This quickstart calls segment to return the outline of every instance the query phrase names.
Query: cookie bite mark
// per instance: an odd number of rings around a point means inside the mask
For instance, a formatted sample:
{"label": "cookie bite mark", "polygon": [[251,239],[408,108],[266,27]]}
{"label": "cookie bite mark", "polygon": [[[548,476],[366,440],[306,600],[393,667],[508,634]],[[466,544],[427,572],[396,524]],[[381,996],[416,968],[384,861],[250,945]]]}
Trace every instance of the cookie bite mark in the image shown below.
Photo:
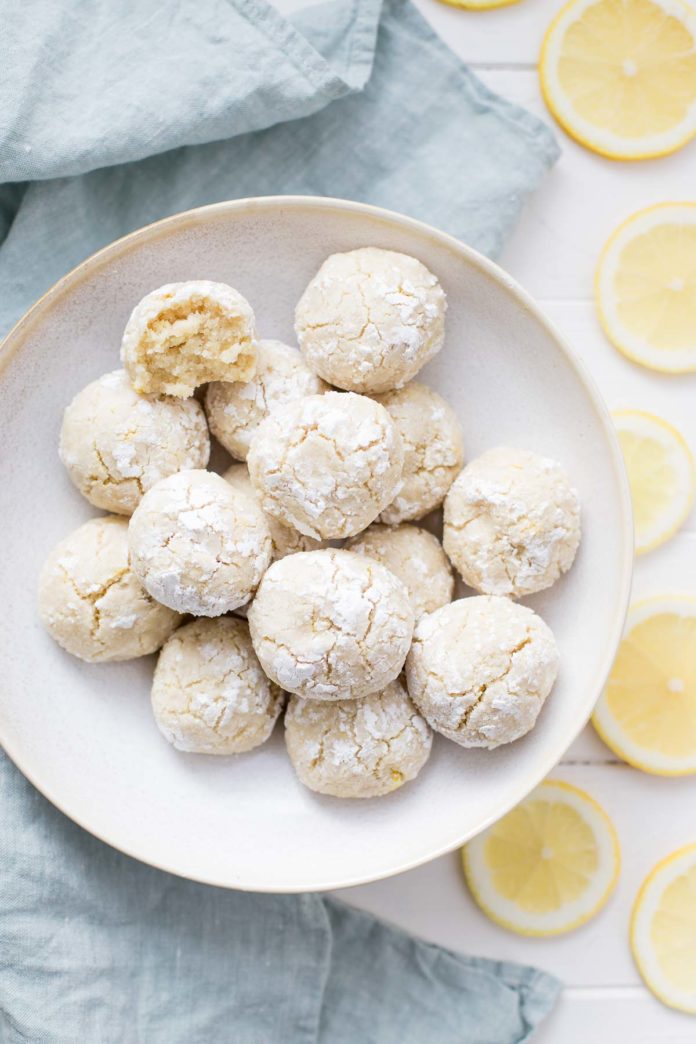
{"label": "cookie bite mark", "polygon": [[165,285],[147,295],[136,305],[125,328],[121,348],[121,358],[132,385],[139,394],[190,397],[199,385],[212,381],[248,381],[254,374],[256,349],[254,312],[247,300],[228,284],[206,281],[189,281]]}

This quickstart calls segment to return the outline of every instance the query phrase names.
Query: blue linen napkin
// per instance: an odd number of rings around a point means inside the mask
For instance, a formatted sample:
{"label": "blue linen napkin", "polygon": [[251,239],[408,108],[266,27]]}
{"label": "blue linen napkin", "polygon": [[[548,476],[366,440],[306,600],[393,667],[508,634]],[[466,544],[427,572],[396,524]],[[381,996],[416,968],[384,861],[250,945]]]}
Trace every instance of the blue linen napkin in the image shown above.
{"label": "blue linen napkin", "polygon": [[527,197],[559,154],[555,139],[543,122],[492,94],[447,48],[407,0],[339,0],[297,14],[294,26],[261,0],[34,0],[29,4],[0,2],[0,190],[0,304],[0,335],[60,276],[95,250],[132,229],[177,211],[230,198],[287,193],[348,197],[399,210],[443,228],[493,257],[500,251]]}
{"label": "blue linen napkin", "polygon": [[[133,228],[182,209],[227,198],[285,192],[345,196],[401,210],[445,228],[492,256],[499,251],[524,202],[558,154],[556,143],[544,124],[489,92],[438,39],[407,0],[337,0],[285,20],[262,0],[33,0],[30,5],[0,0],[0,334],[58,277],[96,249]],[[235,1044],[423,1044],[521,1044],[553,1004],[560,984],[531,968],[464,957],[415,940],[364,914],[319,896],[254,896],[193,884],[141,865],[95,840],[59,813],[0,755],[2,806],[0,920],[0,1040],[41,1044],[191,1044],[229,1041]]]}
{"label": "blue linen napkin", "polygon": [[287,896],[259,895],[223,890],[182,880],[134,861],[91,837],[47,803],[6,761],[2,773],[2,892],[0,898],[0,1041],[9,1044],[341,1044],[522,1044],[553,1005],[560,985],[551,975],[514,964],[464,957],[410,937],[364,913],[318,895]]}

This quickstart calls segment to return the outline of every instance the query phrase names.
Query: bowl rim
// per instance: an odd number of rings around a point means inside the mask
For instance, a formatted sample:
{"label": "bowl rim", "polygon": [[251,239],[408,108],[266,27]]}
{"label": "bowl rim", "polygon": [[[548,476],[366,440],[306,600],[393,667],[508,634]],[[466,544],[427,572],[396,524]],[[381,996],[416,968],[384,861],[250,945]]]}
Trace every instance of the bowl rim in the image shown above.
{"label": "bowl rim", "polygon": [[634,554],[634,533],[630,490],[618,439],[608,406],[583,361],[534,300],[503,268],[454,236],[420,220],[378,206],[340,198],[291,194],[240,198],[201,206],[177,213],[138,228],[93,253],[55,282],[19,319],[0,342],[0,379],[7,360],[24,345],[34,325],[47,315],[54,303],[106,264],[129,252],[137,243],[154,240],[167,233],[199,224],[201,220],[237,212],[245,213],[281,207],[366,214],[376,220],[424,235],[464,260],[502,287],[544,328],[565,357],[588,396],[604,435],[619,499],[622,553],[620,563],[617,612],[613,626],[606,638],[593,685],[588,686],[588,696],[580,708],[573,733],[554,744],[549,753],[479,825],[425,855],[410,858],[381,872],[325,881],[311,886],[294,884],[279,886],[234,884],[213,875],[191,876],[165,862],[146,858],[88,823],[87,818],[74,815],[24,762],[21,751],[12,748],[0,721],[0,744],[19,771],[53,806],[97,839],[141,863],[188,880],[233,890],[277,894],[331,891],[370,883],[412,870],[454,850],[488,828],[518,804],[553,770],[589,720],[594,706],[606,682],[622,636],[630,599]]}

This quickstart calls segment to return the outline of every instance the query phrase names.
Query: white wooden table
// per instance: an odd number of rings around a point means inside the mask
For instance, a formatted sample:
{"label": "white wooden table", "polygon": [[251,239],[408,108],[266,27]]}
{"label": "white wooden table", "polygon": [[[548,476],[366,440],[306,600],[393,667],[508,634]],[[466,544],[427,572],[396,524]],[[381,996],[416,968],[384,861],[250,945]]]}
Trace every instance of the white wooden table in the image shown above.
{"label": "white wooden table", "polygon": [[[558,1008],[534,1038],[541,1044],[688,1044],[696,1043],[696,1019],[661,1006],[643,986],[628,948],[628,921],[633,899],[644,876],[659,859],[682,844],[696,840],[696,781],[662,779],[642,774],[617,761],[588,726],[553,774],[585,788],[604,805],[618,828],[624,865],[617,890],[604,911],[586,927],[559,939],[527,940],[504,931],[486,919],[471,900],[460,873],[458,854],[442,857],[418,869],[387,880],[337,893],[343,900],[379,915],[426,939],[463,952],[531,963],[553,972],[567,984]],[[696,452],[696,376],[663,377],[632,365],[607,343],[596,319],[592,295],[593,270],[602,245],[618,223],[635,210],[659,201],[696,199],[696,143],[671,157],[634,164],[615,163],[584,150],[556,128],[564,154],[528,207],[500,262],[540,303],[573,344],[593,374],[611,408],[643,408],[664,416],[680,429]],[[524,0],[516,6],[481,13],[453,9],[433,0],[415,0],[440,35],[492,89],[552,122],[541,98],[535,66],[543,33],[564,0]],[[633,596],[671,592],[696,593],[696,514],[673,542],[637,561]],[[284,12],[304,5],[303,0],[275,0]],[[602,597],[601,577],[597,579],[597,599]]]}

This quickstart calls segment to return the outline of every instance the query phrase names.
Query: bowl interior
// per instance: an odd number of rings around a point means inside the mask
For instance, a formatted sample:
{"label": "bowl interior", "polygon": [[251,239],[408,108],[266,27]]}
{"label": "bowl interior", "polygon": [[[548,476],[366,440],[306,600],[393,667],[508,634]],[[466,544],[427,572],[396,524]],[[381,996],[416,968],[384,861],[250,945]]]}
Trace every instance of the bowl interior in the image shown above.
{"label": "bowl interior", "polygon": [[[109,247],[63,280],[12,333],[0,355],[0,443],[2,447],[4,651],[0,736],[11,756],[46,796],[87,829],[135,857],[179,874],[224,886],[273,891],[322,889],[370,880],[413,866],[463,842],[519,801],[555,763],[586,720],[609,667],[621,629],[630,575],[630,521],[620,457],[602,404],[555,333],[502,272],[450,238],[410,220],[356,204],[285,198],[223,204],[169,219]],[[160,736],[151,717],[148,696],[154,658],[116,665],[86,665],[68,656],[42,631],[35,609],[36,576],[47,551],[69,530],[96,513],[72,487],[57,458],[57,442],[63,407],[86,382],[117,366],[121,332],[135,302],[150,289],[170,281],[201,278],[230,282],[252,301],[262,336],[293,340],[293,308],[307,282],[328,253],[374,244],[416,255],[438,275],[449,297],[446,346],[420,377],[449,399],[461,419],[468,458],[496,444],[509,443],[554,456],[565,465],[582,498],[584,534],[573,570],[549,591],[528,601],[552,626],[562,651],[561,675],[532,735],[496,752],[468,751],[439,738],[420,778],[389,797],[373,801],[341,801],[314,796],[298,784],[285,754],[281,725],[265,748],[233,759],[178,754]]]}

